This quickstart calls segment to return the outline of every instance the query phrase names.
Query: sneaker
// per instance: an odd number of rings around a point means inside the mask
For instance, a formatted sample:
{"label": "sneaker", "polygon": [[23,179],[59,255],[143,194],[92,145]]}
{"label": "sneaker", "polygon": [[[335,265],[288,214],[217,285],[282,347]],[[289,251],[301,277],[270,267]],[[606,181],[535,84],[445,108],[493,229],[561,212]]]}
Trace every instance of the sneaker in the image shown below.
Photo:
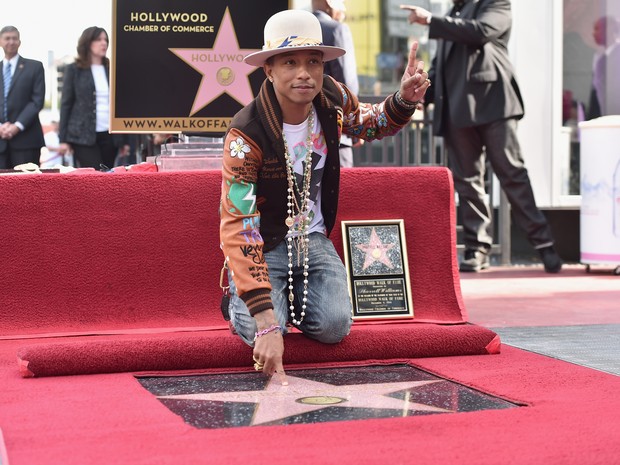
{"label": "sneaker", "polygon": [[460,264],[459,270],[463,272],[477,272],[481,270],[489,268],[490,264],[488,254],[479,250],[470,249],[465,250],[464,259]]}
{"label": "sneaker", "polygon": [[547,273],[557,273],[561,271],[562,265],[562,261],[560,257],[555,250],[553,246],[549,246],[538,249],[538,252],[544,265],[544,268]]}

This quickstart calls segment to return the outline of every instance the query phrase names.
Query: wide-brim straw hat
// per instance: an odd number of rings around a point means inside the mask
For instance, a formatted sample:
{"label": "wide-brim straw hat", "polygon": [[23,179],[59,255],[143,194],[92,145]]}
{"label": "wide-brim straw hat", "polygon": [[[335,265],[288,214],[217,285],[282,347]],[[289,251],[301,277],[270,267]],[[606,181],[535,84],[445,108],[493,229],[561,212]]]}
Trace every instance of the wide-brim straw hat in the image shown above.
{"label": "wide-brim straw hat", "polygon": [[264,27],[264,44],[261,51],[247,55],[244,59],[245,63],[254,66],[262,66],[266,60],[275,55],[287,52],[305,50],[317,50],[323,52],[323,61],[330,61],[343,55],[347,52],[339,47],[323,45],[322,32],[319,20],[310,11],[300,10],[285,10],[275,14],[269,18]]}

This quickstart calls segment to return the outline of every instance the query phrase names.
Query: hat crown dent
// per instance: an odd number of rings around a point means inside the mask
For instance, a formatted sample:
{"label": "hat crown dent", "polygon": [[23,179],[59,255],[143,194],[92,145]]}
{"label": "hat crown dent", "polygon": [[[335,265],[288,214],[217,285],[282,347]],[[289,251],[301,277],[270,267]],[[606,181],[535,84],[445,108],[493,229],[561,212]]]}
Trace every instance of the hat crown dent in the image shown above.
{"label": "hat crown dent", "polygon": [[314,14],[304,10],[284,10],[273,15],[266,23],[264,29],[264,50],[270,49],[269,45],[278,40],[289,37],[293,37],[307,40],[315,42],[318,44],[323,44],[322,31],[320,23]]}
{"label": "hat crown dent", "polygon": [[347,53],[343,48],[323,45],[323,40],[321,24],[315,15],[307,10],[284,10],[276,13],[267,20],[264,29],[264,43],[262,50],[249,54],[244,58],[244,62],[252,66],[263,66],[267,59],[277,54],[294,51],[309,50],[319,50],[323,55],[323,61],[329,61],[337,58]]}

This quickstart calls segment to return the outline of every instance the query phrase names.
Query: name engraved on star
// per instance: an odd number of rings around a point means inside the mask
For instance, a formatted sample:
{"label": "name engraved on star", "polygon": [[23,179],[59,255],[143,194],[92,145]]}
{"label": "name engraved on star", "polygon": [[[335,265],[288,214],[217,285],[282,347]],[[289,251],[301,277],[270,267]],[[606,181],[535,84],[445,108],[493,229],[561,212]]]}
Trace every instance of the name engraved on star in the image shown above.
{"label": "name engraved on star", "polygon": [[361,280],[355,281],[356,308],[358,314],[371,314],[383,312],[406,311],[406,302],[403,283],[403,279],[391,279],[389,280]]}
{"label": "name engraved on star", "polygon": [[409,271],[403,220],[368,220],[366,221],[345,221],[341,222],[345,264],[350,294],[353,306],[353,319],[413,318],[413,309]]}
{"label": "name engraved on star", "polygon": [[313,405],[333,405],[346,402],[348,400],[340,397],[328,396],[309,396],[307,397],[303,397],[295,400],[297,402],[302,404]]}

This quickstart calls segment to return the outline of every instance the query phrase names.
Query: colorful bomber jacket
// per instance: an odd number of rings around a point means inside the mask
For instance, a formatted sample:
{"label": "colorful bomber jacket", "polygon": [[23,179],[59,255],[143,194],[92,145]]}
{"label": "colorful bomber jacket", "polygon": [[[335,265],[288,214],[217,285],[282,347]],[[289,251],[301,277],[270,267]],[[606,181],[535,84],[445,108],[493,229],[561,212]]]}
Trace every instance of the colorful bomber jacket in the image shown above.
{"label": "colorful bomber jacket", "polygon": [[[221,247],[239,296],[246,304],[252,315],[274,307],[270,297],[271,288],[267,266],[263,254],[272,249],[284,239],[288,231],[285,221],[287,214],[287,179],[284,144],[282,134],[283,118],[272,83],[265,79],[257,98],[235,115],[227,132],[224,143],[222,191],[220,209],[220,235]],[[342,133],[367,140],[379,139],[397,133],[410,119],[413,112],[398,104],[393,95],[388,96],[383,102],[373,105],[359,102],[349,89],[326,75],[322,89],[313,102],[327,146],[326,164],[321,185],[322,209],[327,235],[334,226],[338,204],[340,171],[339,158],[339,140]]]}

